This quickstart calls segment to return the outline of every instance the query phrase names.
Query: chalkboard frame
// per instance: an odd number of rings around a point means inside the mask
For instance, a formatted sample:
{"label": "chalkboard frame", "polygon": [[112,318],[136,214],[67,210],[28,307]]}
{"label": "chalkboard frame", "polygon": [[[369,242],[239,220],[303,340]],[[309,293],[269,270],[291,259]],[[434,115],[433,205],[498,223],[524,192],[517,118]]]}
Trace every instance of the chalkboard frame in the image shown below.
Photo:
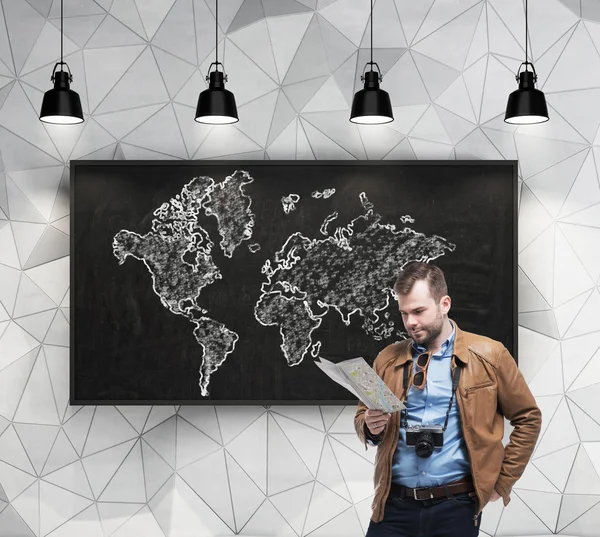
{"label": "chalkboard frame", "polygon": [[393,165],[417,167],[426,166],[452,167],[457,166],[505,166],[512,179],[512,236],[513,278],[512,301],[513,357],[518,362],[518,201],[519,197],[518,178],[518,160],[463,160],[447,161],[431,160],[409,161],[354,161],[320,160],[313,161],[297,160],[212,160],[208,161],[162,160],[82,160],[70,160],[70,307],[71,311],[70,328],[70,362],[69,405],[117,405],[121,406],[166,405],[258,405],[262,406],[279,405],[295,406],[300,405],[356,405],[356,399],[314,400],[238,400],[202,399],[140,400],[76,399],[75,394],[75,330],[77,322],[75,311],[77,268],[75,264],[75,250],[76,222],[74,216],[78,169],[83,166],[101,166],[105,167],[118,166],[182,166],[198,167],[204,165],[230,167],[284,165],[310,167],[367,165],[372,167]]}

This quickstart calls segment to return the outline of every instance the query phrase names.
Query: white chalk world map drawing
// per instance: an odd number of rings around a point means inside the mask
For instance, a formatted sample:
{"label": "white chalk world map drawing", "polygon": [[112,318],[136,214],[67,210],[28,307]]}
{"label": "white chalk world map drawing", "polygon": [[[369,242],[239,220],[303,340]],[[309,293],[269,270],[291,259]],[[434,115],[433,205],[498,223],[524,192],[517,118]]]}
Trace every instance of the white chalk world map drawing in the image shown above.
{"label": "white chalk world map drawing", "polygon": [[300,196],[296,194],[290,193],[289,195],[282,197],[281,201],[283,210],[287,215],[296,209],[296,204],[300,201]]}
{"label": "white chalk world map drawing", "polygon": [[[261,269],[264,277],[254,309],[255,321],[266,327],[277,327],[281,338],[281,351],[288,366],[298,366],[308,354],[317,358],[324,343],[313,336],[329,311],[335,311],[347,327],[353,315],[360,317],[364,333],[377,341],[392,337],[396,328],[387,311],[392,295],[385,283],[409,260],[430,261],[454,250],[455,246],[439,235],[428,237],[405,225],[415,223],[409,215],[400,218],[401,227],[383,221],[363,191],[359,197],[364,212],[345,225],[332,226],[339,215],[333,211],[314,232],[325,238],[310,238],[299,232],[292,233],[271,259],[267,259]],[[113,254],[121,265],[130,256],[144,263],[151,275],[153,291],[171,313],[185,317],[194,325],[193,334],[202,351],[199,373],[199,384],[202,396],[208,396],[211,377],[234,351],[240,335],[220,321],[210,318],[210,312],[199,306],[197,300],[203,289],[223,277],[212,256],[214,243],[199,221],[200,214],[216,218],[221,250],[228,261],[244,240],[252,253],[264,250],[259,243],[250,243],[256,218],[251,209],[252,200],[244,188],[255,180],[247,171],[237,170],[220,183],[207,176],[194,177],[179,193],[154,211],[151,230],[144,235],[128,230],[120,230],[113,238]],[[327,189],[310,197],[323,200],[335,193],[335,189]],[[282,204],[282,219],[288,212],[290,205]]]}
{"label": "white chalk world map drawing", "polygon": [[[337,312],[346,326],[350,325],[352,315],[358,314],[362,319],[362,330],[377,341],[391,337],[395,327],[389,316],[380,315],[389,305],[392,294],[384,283],[405,264],[411,260],[430,261],[455,249],[455,245],[438,236],[427,237],[408,227],[398,228],[393,224],[383,222],[364,192],[359,196],[364,212],[345,226],[338,226],[332,234],[326,228],[337,216],[336,212],[327,217],[320,230],[325,239],[312,239],[299,233],[293,233],[272,260],[267,260],[261,269],[267,280],[261,285],[261,295],[255,306],[255,317],[261,325],[278,327],[282,341],[281,350],[289,366],[299,365],[310,350],[312,357],[318,356],[322,341],[313,341],[313,334],[331,308]],[[403,224],[415,222],[409,215],[400,218]]]}
{"label": "white chalk world map drawing", "polygon": [[244,186],[252,182],[253,178],[246,171],[237,171],[217,185],[211,177],[196,177],[183,187],[181,193],[155,210],[151,231],[143,235],[127,230],[118,231],[113,240],[113,253],[122,265],[129,256],[144,262],[152,277],[154,291],[160,299],[163,306],[173,314],[185,316],[195,326],[193,333],[202,350],[199,385],[203,396],[207,396],[211,376],[234,350],[240,336],[223,324],[207,316],[208,312],[195,303],[203,288],[223,277],[210,254],[214,245],[208,233],[198,222],[198,215],[202,209],[207,215],[216,217],[221,238],[220,245],[225,256],[230,258],[235,250],[242,242],[251,238],[254,224],[254,215],[250,209],[252,200],[244,192]]}

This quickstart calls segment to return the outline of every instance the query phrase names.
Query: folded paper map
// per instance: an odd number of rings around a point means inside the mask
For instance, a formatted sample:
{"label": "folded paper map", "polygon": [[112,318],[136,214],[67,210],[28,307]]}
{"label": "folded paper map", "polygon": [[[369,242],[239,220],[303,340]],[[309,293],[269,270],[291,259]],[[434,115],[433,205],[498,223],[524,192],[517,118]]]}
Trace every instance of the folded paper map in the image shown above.
{"label": "folded paper map", "polygon": [[359,357],[336,363],[321,358],[314,363],[333,380],[348,390],[364,403],[367,408],[379,410],[390,413],[402,410],[405,406],[363,358]]}

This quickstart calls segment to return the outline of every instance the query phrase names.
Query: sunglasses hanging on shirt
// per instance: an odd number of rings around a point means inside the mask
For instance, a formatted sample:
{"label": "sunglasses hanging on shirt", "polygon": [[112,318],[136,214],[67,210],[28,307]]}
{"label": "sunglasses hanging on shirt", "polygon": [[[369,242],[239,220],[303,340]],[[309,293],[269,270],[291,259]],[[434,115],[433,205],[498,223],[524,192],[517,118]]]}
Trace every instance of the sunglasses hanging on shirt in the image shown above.
{"label": "sunglasses hanging on shirt", "polygon": [[420,355],[419,355],[416,361],[416,367],[421,371],[416,372],[413,377],[412,385],[417,389],[422,390],[425,388],[427,379],[427,369],[430,362],[430,354],[425,353]]}

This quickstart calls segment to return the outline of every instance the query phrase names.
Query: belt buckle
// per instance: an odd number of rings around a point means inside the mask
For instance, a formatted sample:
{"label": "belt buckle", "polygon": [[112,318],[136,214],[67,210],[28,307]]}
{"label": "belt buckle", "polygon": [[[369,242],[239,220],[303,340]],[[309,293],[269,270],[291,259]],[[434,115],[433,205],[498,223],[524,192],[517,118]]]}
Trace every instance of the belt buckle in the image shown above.
{"label": "belt buckle", "polygon": [[[415,500],[421,501],[429,499],[433,499],[433,496],[430,487],[420,487],[422,488],[417,488],[413,489],[413,496]],[[429,490],[430,490],[429,494],[429,498],[422,498],[418,497],[419,492]]]}

